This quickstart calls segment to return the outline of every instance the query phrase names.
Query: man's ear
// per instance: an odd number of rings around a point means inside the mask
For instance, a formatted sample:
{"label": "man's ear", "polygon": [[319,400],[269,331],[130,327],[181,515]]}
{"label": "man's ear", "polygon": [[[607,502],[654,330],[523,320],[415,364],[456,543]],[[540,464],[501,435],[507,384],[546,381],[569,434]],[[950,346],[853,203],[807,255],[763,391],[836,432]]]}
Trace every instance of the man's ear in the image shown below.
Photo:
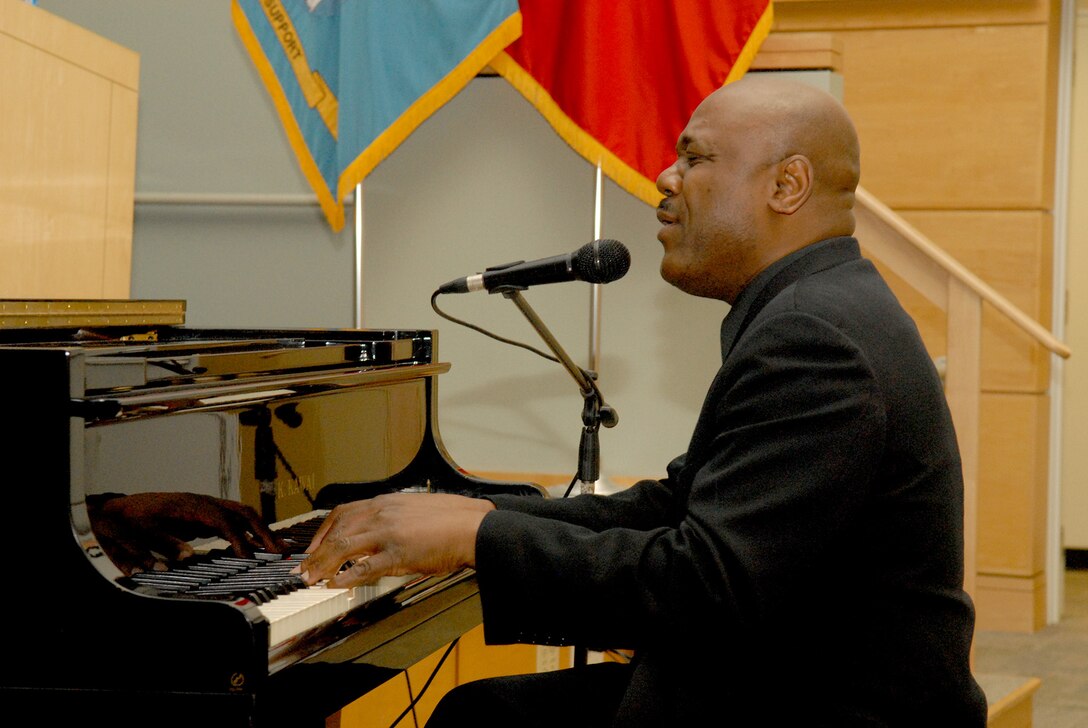
{"label": "man's ear", "polygon": [[802,207],[811,194],[813,186],[813,170],[811,162],[804,155],[794,155],[782,161],[778,166],[778,174],[776,178],[776,187],[770,202],[770,206],[775,212],[788,215],[792,214]]}

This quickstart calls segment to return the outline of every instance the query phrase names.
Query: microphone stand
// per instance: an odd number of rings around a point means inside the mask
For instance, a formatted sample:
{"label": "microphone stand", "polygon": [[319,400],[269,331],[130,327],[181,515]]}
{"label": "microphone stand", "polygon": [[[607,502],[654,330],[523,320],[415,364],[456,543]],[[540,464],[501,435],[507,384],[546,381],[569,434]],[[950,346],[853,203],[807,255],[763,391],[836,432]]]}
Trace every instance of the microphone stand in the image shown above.
{"label": "microphone stand", "polygon": [[[491,291],[500,293],[515,304],[578,384],[584,401],[582,412],[583,425],[579,447],[578,469],[576,479],[580,484],[580,494],[591,494],[599,477],[600,459],[599,426],[614,427],[618,422],[618,415],[612,407],[604,403],[599,390],[594,381],[597,373],[584,370],[576,365],[521,294],[522,287],[502,286]],[[589,660],[587,648],[575,645],[573,661],[575,666],[585,666]]]}
{"label": "microphone stand", "polygon": [[595,484],[599,478],[600,461],[599,426],[614,427],[618,422],[618,415],[612,407],[604,403],[599,390],[594,381],[596,373],[584,370],[576,365],[521,294],[522,287],[502,286],[494,290],[515,303],[519,309],[578,384],[584,402],[582,412],[583,427],[579,447],[579,458],[576,479],[580,485],[580,494],[593,493]]}

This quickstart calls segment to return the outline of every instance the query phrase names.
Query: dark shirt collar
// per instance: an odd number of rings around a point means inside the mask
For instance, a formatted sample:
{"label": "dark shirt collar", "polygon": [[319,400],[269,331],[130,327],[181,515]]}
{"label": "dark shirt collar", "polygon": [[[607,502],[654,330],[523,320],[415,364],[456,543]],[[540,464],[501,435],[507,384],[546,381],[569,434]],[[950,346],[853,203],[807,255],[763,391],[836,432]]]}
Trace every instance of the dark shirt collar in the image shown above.
{"label": "dark shirt collar", "polygon": [[860,256],[860,247],[855,237],[843,236],[815,242],[777,260],[758,274],[740,293],[721,325],[721,343],[723,362],[742,331],[763,306],[786,287],[805,275]]}

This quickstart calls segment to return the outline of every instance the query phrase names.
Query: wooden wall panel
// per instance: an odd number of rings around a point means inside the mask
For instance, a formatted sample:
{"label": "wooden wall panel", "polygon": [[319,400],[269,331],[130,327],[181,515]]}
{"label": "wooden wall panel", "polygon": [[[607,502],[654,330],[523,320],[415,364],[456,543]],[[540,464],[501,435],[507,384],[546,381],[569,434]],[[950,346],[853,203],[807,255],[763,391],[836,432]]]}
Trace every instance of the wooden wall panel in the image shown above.
{"label": "wooden wall panel", "polygon": [[[42,52],[30,64],[22,60],[26,47],[7,36],[0,36],[0,63],[6,68],[25,68],[24,73],[4,75],[3,98],[26,100],[3,104],[3,129],[16,131],[4,134],[0,143],[0,157],[5,160],[4,214],[0,215],[0,254],[5,263],[0,269],[0,293],[5,297],[34,297],[56,285],[72,291],[74,296],[99,297],[101,281],[80,280],[78,274],[101,269],[104,243],[101,224],[92,227],[86,223],[105,219],[108,160],[107,146],[99,142],[109,131],[109,83]],[[82,118],[84,123],[67,135],[53,135],[51,119],[60,117]]]}
{"label": "wooden wall panel", "polygon": [[[1020,309],[1044,325],[1048,325],[1051,315],[1052,225],[1049,213],[1032,211],[989,212],[967,211],[919,211],[902,213],[905,219],[993,287]],[[982,390],[993,392],[1042,393],[1049,387],[1050,353],[1018,327],[991,307],[983,306]],[[894,291],[915,319],[932,357],[944,356],[946,350],[946,321],[944,313],[883,265],[878,265]]]}
{"label": "wooden wall panel", "polygon": [[919,28],[953,26],[1046,23],[1052,11],[1049,0],[958,0],[954,2],[945,0],[774,0],[775,28],[782,31],[804,30],[840,30],[874,28]]}
{"label": "wooden wall panel", "polygon": [[[457,658],[458,684],[494,676],[537,672],[571,666],[573,662],[573,648],[567,647],[561,648],[523,644],[501,645],[487,645],[484,640],[482,625],[463,635],[459,641]],[[546,666],[540,656],[545,653],[550,655],[552,664]]]}
{"label": "wooden wall panel", "polygon": [[129,298],[131,283],[131,265],[135,193],[136,148],[138,109],[138,92],[113,83],[111,99],[107,199],[101,294],[103,298],[124,299]]}
{"label": "wooden wall panel", "polygon": [[[833,33],[840,44],[845,103],[857,123],[862,147],[862,185],[1034,319],[1048,327],[1051,321],[1053,190],[1061,2],[1057,0],[974,0],[952,3],[941,0],[775,0],[774,33]],[[978,601],[980,629],[1003,625],[1030,630],[1045,623],[1043,601],[1048,469],[1050,355],[988,306],[983,307],[979,487]],[[946,316],[882,267],[883,271],[918,324],[932,356],[943,356],[946,348]]]}
{"label": "wooden wall panel", "polygon": [[1049,207],[1052,191],[1052,134],[1046,124],[1048,102],[1044,80],[1047,67],[1047,28],[1039,26],[997,26],[981,28],[946,28],[843,32],[844,100],[859,129],[863,161],[862,184],[893,209],[1016,209]]}
{"label": "wooden wall panel", "polygon": [[1043,571],[1045,564],[1046,506],[1049,415],[1050,398],[1044,395],[1030,395],[983,393],[981,405],[981,417],[985,434],[980,443],[979,502],[979,537],[977,567],[979,572],[1030,578]]}
{"label": "wooden wall panel", "polygon": [[979,574],[976,584],[975,604],[977,617],[976,628],[980,630],[1030,633],[1042,629],[1045,625],[1045,580],[1042,573],[1032,578],[1007,577],[984,574]]}
{"label": "wooden wall panel", "polygon": [[[1046,327],[1050,325],[1051,313],[1053,220],[1049,213],[1040,211],[1014,211],[983,212],[967,210],[902,212],[904,218],[986,282],[1018,308]],[[1029,392],[1042,393],[1049,387],[1050,354],[1017,326],[991,308],[984,307],[982,387],[984,391]]]}
{"label": "wooden wall panel", "polygon": [[0,298],[127,298],[129,294],[134,193],[139,57],[133,52],[20,0],[0,0],[0,63],[5,70],[0,76],[0,158],[5,162],[0,197]]}
{"label": "wooden wall panel", "polygon": [[419,696],[420,690],[431,676],[435,674],[434,680],[419,700],[414,711],[409,713],[397,726],[423,725],[430,716],[441,697],[458,682],[457,675],[456,658],[452,653],[435,673],[445,647],[407,669],[407,679],[402,672],[343,708],[332,720],[326,721],[326,727],[347,728],[373,728],[377,726],[391,726],[410,704],[413,697]]}

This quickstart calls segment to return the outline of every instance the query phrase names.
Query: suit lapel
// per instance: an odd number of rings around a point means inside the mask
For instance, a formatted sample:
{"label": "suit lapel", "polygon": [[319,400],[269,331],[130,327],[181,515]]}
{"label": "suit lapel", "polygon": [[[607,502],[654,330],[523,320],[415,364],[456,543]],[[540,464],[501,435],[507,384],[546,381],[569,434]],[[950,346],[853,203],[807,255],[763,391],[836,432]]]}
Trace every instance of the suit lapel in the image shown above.
{"label": "suit lapel", "polygon": [[760,273],[744,290],[722,323],[721,332],[722,359],[724,363],[736,342],[751,322],[764,306],[794,282],[808,275],[860,257],[860,251],[857,241],[851,237],[838,237],[812,244],[782,259]]}

